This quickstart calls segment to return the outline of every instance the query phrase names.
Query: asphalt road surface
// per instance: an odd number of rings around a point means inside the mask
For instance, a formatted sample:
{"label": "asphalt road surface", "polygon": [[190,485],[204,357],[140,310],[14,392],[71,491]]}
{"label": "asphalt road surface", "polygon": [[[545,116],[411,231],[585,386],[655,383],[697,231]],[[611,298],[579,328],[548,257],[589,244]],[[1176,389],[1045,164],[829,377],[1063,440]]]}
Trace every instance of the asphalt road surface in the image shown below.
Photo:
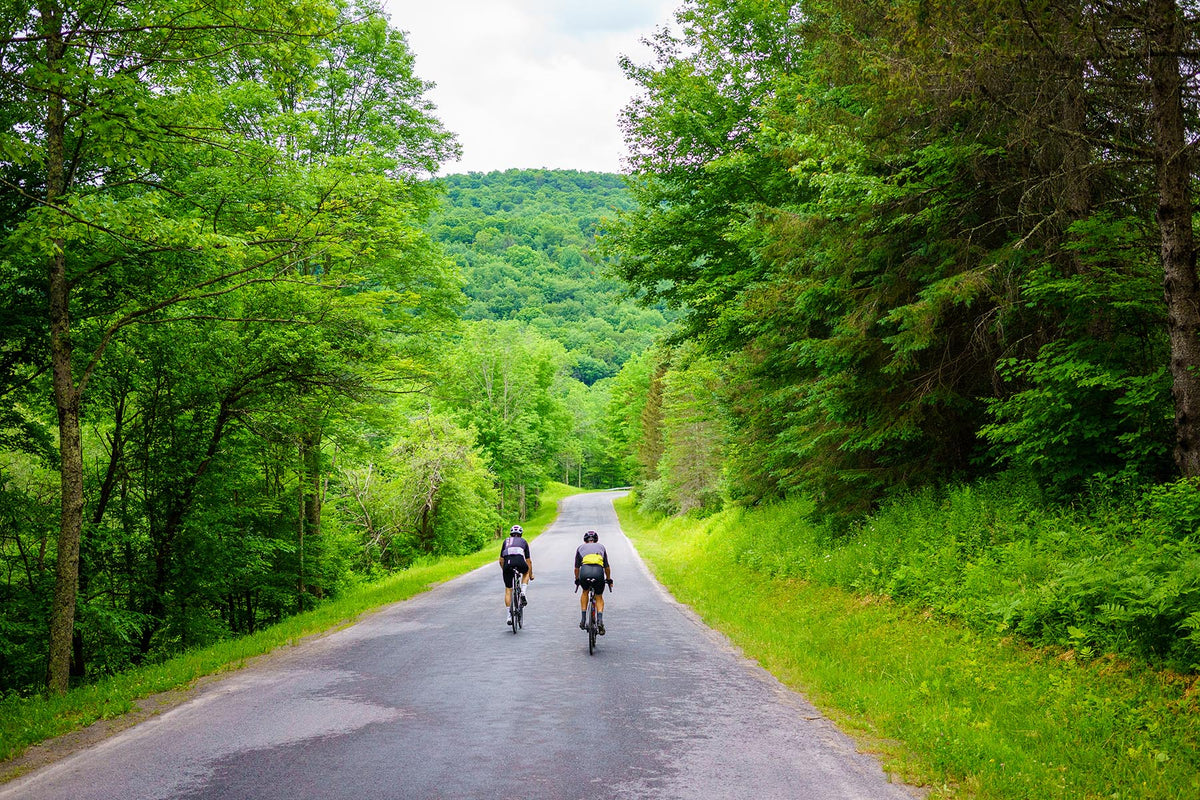
{"label": "asphalt road surface", "polygon": [[[70,800],[401,798],[706,798],[835,800],[913,798],[913,790],[889,782],[875,760],[862,754],[807,702],[736,652],[666,594],[645,570],[618,525],[611,503],[617,492],[568,497],[555,524],[531,544],[535,570],[523,629],[515,637],[506,624],[500,568],[493,564],[372,615],[352,627],[292,648],[208,686],[194,700],[0,788],[1,800]],[[586,529],[596,528],[609,553],[615,584],[605,612],[606,633],[590,657],[573,588],[573,553]]]}

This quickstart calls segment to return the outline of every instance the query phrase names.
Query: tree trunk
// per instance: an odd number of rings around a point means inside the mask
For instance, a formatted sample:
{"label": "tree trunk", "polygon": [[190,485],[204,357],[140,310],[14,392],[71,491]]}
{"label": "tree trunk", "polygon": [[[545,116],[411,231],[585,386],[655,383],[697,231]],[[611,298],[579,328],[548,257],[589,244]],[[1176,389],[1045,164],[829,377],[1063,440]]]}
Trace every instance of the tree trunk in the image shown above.
{"label": "tree trunk", "polygon": [[[1064,86],[1059,124],[1069,132],[1064,138],[1061,165],[1065,180],[1062,227],[1067,231],[1072,224],[1088,218],[1092,213],[1092,191],[1089,170],[1093,158],[1087,136],[1087,88],[1086,84],[1088,65],[1082,55],[1064,58],[1064,73],[1069,76]],[[1074,274],[1081,275],[1088,271],[1078,250],[1070,249],[1068,253]],[[1068,234],[1068,240],[1076,238]]]}
{"label": "tree trunk", "polygon": [[1179,67],[1185,31],[1175,0],[1151,0],[1148,5],[1149,64],[1152,128],[1158,198],[1157,217],[1160,228],[1160,244],[1171,353],[1170,361],[1175,409],[1175,463],[1184,477],[1200,476],[1200,283],[1197,278],[1192,217],[1193,205],[1190,194],[1191,162],[1187,145],[1182,93],[1185,84]]}
{"label": "tree trunk", "polygon": [[297,612],[301,614],[304,610],[305,578],[305,528],[307,519],[305,498],[304,459],[303,445],[299,445],[299,452],[300,468],[298,477],[297,498],[298,567],[297,582]]}
{"label": "tree trunk", "polygon": [[[52,693],[64,693],[68,687],[78,585],[78,569],[83,510],[83,466],[80,427],[80,397],[73,376],[70,312],[70,285],[66,273],[65,240],[55,236],[49,265],[48,288],[52,387],[58,417],[60,444],[61,512],[55,583],[50,622],[47,686]],[[46,131],[47,172],[45,193],[47,205],[52,207],[60,202],[66,188],[65,113],[63,97],[58,90],[47,92]],[[49,70],[62,76],[61,62],[65,49],[60,27],[60,12],[52,3],[43,3],[40,9],[46,45],[46,59]]]}
{"label": "tree trunk", "polygon": [[[114,429],[110,440],[111,448],[105,477],[99,489],[98,497],[90,512],[90,523],[96,529],[103,521],[117,484],[117,477],[122,466],[124,440],[123,428],[127,396],[122,389],[114,405]],[[90,571],[93,567],[96,554],[81,530],[77,572],[77,596],[87,601],[90,592],[89,585]],[[70,666],[70,677],[81,678],[87,676],[86,652],[81,631],[75,630],[73,634],[73,653]]]}
{"label": "tree trunk", "polygon": [[303,436],[301,445],[302,451],[303,476],[301,478],[305,485],[304,494],[306,533],[311,537],[319,534],[322,500],[321,441],[322,437],[319,429],[309,429]]}
{"label": "tree trunk", "polygon": [[[304,548],[305,540],[319,535],[321,508],[321,496],[320,431],[309,428],[301,435],[301,473],[298,479],[301,484],[301,511],[300,532],[301,554],[299,593],[299,611],[304,612],[304,595],[308,590],[304,582]],[[318,586],[317,597],[321,593]]]}

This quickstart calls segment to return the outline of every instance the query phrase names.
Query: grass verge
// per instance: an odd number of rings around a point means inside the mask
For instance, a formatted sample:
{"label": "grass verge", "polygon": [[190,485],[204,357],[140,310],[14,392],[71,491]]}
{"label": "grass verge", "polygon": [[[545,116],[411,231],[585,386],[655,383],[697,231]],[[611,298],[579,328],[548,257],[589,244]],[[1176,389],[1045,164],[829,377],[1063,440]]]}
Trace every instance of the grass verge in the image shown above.
{"label": "grass verge", "polygon": [[[281,647],[298,644],[302,639],[354,623],[364,613],[411,597],[496,559],[495,547],[491,545],[475,554],[433,560],[357,588],[306,613],[297,615],[249,636],[224,641],[163,662],[107,677],[57,696],[13,697],[0,701],[0,765],[15,758],[32,745],[85,727],[98,720],[114,718],[133,710],[139,700],[163,692],[189,687],[202,677],[241,668],[250,659]],[[559,500],[579,491],[562,484],[550,484],[542,495],[540,509],[523,525],[527,538],[535,537],[554,521]],[[0,766],[0,782],[14,778],[20,771]]]}
{"label": "grass verge", "polygon": [[[652,518],[638,513],[628,497],[617,503],[621,524],[659,579],[678,598],[786,684],[802,692],[903,780],[930,788],[930,797],[999,800],[1107,798],[1111,800],[1200,797],[1200,687],[1194,677],[1153,671],[1111,657],[1084,662],[1063,659],[1051,651],[1034,649],[877,598],[739,567],[734,585],[718,580],[732,563],[722,514],[704,521]],[[752,511],[737,517],[740,526],[754,524]]]}

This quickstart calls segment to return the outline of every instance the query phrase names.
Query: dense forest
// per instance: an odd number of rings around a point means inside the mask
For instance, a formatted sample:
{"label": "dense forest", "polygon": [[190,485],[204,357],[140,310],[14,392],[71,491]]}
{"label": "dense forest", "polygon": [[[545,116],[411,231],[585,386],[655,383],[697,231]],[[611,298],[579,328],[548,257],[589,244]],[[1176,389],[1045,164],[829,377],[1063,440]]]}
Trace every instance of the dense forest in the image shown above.
{"label": "dense forest", "polygon": [[680,332],[651,359],[638,431],[642,507],[696,514],[782,503],[816,522],[730,548],[740,562],[913,602],[1083,652],[1122,651],[1192,670],[1200,668],[1200,383],[1200,299],[1194,229],[1200,105],[1200,7],[1189,1],[932,3],[919,2],[688,0],[654,40],[650,63],[622,62],[639,90],[623,114],[637,205],[601,238],[606,259],[646,299],[681,311]]}
{"label": "dense forest", "polygon": [[297,3],[280,0],[248,8],[240,3],[56,3],[6,15],[0,37],[5,124],[0,172],[0,328],[0,694],[53,690],[254,630],[420,558],[475,551],[531,509],[549,478],[590,485],[627,483],[633,475],[609,419],[618,370],[640,356],[666,322],[662,312],[633,303],[595,259],[594,234],[602,219],[633,203],[617,176],[536,171],[430,179],[459,147],[435,116],[406,41],[372,1]]}
{"label": "dense forest", "polygon": [[1149,481],[1197,475],[1193,389],[1197,336],[1192,153],[1196,136],[1195,20],[1173,4],[885,4],[850,2],[780,4],[714,1],[686,3],[680,35],[661,34],[656,63],[626,67],[644,91],[625,113],[639,206],[615,231],[612,247],[622,275],[654,297],[684,308],[696,357],[677,352],[678,371],[712,358],[720,361],[720,380],[739,399],[726,407],[738,457],[729,487],[735,496],[762,498],[803,489],[840,510],[856,510],[895,490],[1013,467],[1028,471],[1065,496],[1092,481]]}

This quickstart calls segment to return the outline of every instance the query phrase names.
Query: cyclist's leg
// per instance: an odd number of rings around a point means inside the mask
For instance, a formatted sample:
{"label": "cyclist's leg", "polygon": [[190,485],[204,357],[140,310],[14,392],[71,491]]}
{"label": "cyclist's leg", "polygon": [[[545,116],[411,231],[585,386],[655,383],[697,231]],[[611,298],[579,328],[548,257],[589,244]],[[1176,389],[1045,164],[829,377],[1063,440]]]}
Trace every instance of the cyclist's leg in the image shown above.
{"label": "cyclist's leg", "polygon": [[590,591],[598,602],[600,598],[599,592],[603,587],[603,580],[604,574],[598,565],[584,565],[580,569],[579,576],[581,585],[584,590],[581,605],[582,617],[586,618],[587,600],[586,594]]}
{"label": "cyclist's leg", "polygon": [[514,583],[514,573],[506,564],[503,568],[503,579],[505,587],[504,602],[507,613],[511,607],[512,594]]}
{"label": "cyclist's leg", "polygon": [[603,576],[596,578],[596,587],[595,600],[598,629],[599,634],[604,634],[604,630],[603,614],[605,605],[603,592],[605,587]]}
{"label": "cyclist's leg", "polygon": [[510,605],[512,597],[511,592],[515,589],[520,592],[519,582],[524,573],[527,568],[523,559],[510,559],[505,561],[503,568],[503,577],[505,588],[505,604],[507,608]]}

